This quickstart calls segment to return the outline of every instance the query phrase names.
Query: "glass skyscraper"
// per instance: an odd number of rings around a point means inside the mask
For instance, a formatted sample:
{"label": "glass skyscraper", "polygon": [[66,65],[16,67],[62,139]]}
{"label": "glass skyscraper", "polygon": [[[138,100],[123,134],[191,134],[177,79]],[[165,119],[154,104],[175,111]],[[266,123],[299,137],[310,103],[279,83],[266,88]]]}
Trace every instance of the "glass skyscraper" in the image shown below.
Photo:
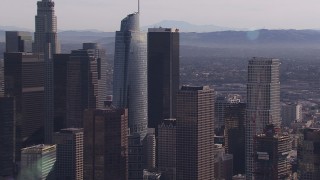
{"label": "glass skyscraper", "polygon": [[139,26],[139,13],[135,13],[129,15],[121,21],[121,30],[116,32],[115,51],[113,86],[113,102],[116,107],[123,108],[128,108],[128,123],[131,133],[135,132],[140,134],[141,141],[146,136],[148,120],[147,119],[147,111],[148,107],[147,100],[148,95],[147,88],[147,38],[146,33],[141,32]]}
{"label": "glass skyscraper", "polygon": [[176,118],[176,94],[179,90],[179,30],[174,28],[149,28],[148,33],[148,101],[148,128],[156,128],[156,136],[157,134],[158,125],[161,124],[164,119],[172,118]]}

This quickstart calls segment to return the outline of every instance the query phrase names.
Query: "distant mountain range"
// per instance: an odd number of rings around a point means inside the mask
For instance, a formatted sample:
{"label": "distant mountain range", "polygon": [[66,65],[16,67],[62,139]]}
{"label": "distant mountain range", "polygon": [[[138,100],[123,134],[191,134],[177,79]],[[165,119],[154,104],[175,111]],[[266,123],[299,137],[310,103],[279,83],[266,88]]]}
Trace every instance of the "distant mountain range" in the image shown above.
{"label": "distant mountain range", "polygon": [[148,28],[161,27],[167,28],[168,27],[178,28],[181,32],[208,32],[225,31],[230,30],[239,31],[248,30],[246,29],[232,28],[228,27],[224,27],[213,25],[197,25],[193,24],[183,21],[165,20],[158,23],[142,27],[143,30],[148,30]]}
{"label": "distant mountain range", "polygon": [[0,30],[5,31],[33,31],[30,29],[21,27],[11,26],[1,26],[0,24]]}
{"label": "distant mountain range", "polygon": [[[223,48],[228,49],[238,49],[240,53],[243,49],[247,49],[250,53],[256,51],[256,49],[271,49],[271,52],[279,51],[281,53],[283,49],[312,49],[316,50],[320,52],[320,30],[270,30],[264,29],[252,31],[242,30],[236,30],[217,31],[218,29],[223,30],[223,27],[216,27],[215,32],[189,32],[185,31],[184,28],[191,27],[189,23],[174,23],[171,21],[164,21],[161,23],[144,27],[145,31],[149,27],[174,27],[173,24],[176,24],[176,27],[180,29],[180,42],[182,49],[190,51],[190,50],[198,48],[206,49],[206,53],[209,55],[213,48],[219,49]],[[85,42],[96,42],[101,44],[105,49],[106,47],[108,53],[112,54],[114,51],[115,32],[104,32],[93,30],[80,31],[74,30],[72,31],[63,31],[59,32],[58,36],[61,43],[63,52],[67,53],[71,50],[81,48],[81,44]],[[5,30],[0,29],[0,42],[5,42]],[[0,44],[0,59],[2,54],[4,46]],[[306,54],[305,52],[299,54]],[[180,27],[177,25],[182,24]],[[235,53],[237,56],[239,53]],[[200,31],[200,29],[196,30]]]}

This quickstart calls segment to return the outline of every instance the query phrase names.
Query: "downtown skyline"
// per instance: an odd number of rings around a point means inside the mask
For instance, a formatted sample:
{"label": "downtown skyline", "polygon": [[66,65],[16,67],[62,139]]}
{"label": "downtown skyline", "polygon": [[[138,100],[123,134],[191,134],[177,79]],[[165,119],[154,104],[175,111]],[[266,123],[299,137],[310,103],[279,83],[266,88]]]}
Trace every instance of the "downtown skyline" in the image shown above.
{"label": "downtown skyline", "polygon": [[[236,28],[257,29],[261,28],[276,29],[320,29],[320,25],[314,24],[319,20],[320,14],[317,8],[320,3],[314,0],[309,0],[308,3],[296,0],[286,0],[278,1],[274,0],[266,1],[243,0],[239,1],[232,0],[220,1],[201,0],[197,1],[187,1],[178,0],[170,1],[170,6],[168,6],[170,0],[155,0],[145,1],[141,0],[141,25],[143,26],[155,24],[163,20],[171,20],[184,21],[198,25],[215,25],[223,27]],[[56,13],[58,16],[58,24],[59,30],[86,30],[115,31],[119,29],[118,22],[126,15],[138,11],[138,5],[137,0],[121,0],[117,1],[105,0],[107,1],[99,0],[88,1],[82,0],[78,1],[72,0],[66,1],[56,0]],[[34,13],[36,7],[32,6],[35,0],[26,0],[22,2],[5,0],[0,8],[0,18],[1,26],[12,26],[21,27],[33,30]],[[15,7],[13,12],[11,7]]]}

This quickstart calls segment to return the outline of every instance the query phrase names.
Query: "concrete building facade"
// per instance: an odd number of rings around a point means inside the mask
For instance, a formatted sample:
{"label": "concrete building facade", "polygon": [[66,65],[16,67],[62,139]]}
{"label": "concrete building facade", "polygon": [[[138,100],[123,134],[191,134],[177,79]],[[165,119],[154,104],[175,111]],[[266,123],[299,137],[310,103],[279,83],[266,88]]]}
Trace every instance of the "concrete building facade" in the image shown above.
{"label": "concrete building facade", "polygon": [[83,180],[83,129],[77,128],[68,128],[66,129],[62,129],[58,132],[54,133],[53,141],[56,146],[56,160],[55,169],[56,179],[63,180]]}
{"label": "concrete building facade", "polygon": [[177,174],[176,178],[179,179],[189,180],[200,179],[213,180],[214,178],[214,136],[214,90],[209,88],[208,86],[199,87],[183,86],[177,95],[177,110],[176,149],[176,166]]}
{"label": "concrete building facade", "polygon": [[256,140],[255,139],[256,135],[263,133],[264,128],[269,124],[275,125],[275,127],[279,128],[281,124],[280,117],[280,81],[279,74],[280,62],[278,59],[262,58],[252,58],[248,64],[248,71],[247,94],[247,99],[245,128],[245,143],[246,173],[246,178],[249,180],[255,179],[254,174],[254,170],[256,166],[254,156],[254,148],[256,144]]}

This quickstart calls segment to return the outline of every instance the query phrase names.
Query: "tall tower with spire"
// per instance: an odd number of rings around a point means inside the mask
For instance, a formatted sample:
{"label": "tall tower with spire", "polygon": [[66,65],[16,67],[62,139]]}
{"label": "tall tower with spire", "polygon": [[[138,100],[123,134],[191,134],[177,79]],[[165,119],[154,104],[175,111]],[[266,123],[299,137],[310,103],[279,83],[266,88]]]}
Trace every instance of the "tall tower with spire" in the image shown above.
{"label": "tall tower with spire", "polygon": [[147,130],[147,117],[148,107],[147,99],[148,95],[147,88],[147,34],[140,31],[139,22],[139,12],[129,15],[121,21],[121,30],[116,32],[115,52],[113,86],[113,101],[114,105],[120,108],[128,108],[128,117],[130,132],[139,134],[141,141],[146,136]]}
{"label": "tall tower with spire", "polygon": [[52,143],[53,129],[53,121],[54,107],[53,103],[54,99],[53,94],[53,68],[52,55],[60,53],[60,45],[58,44],[57,31],[57,18],[55,14],[54,8],[55,4],[52,0],[42,0],[37,2],[37,14],[35,17],[35,28],[33,48],[33,52],[36,53],[43,54],[45,62],[45,87],[44,85],[45,93],[45,108],[44,131],[44,139],[45,143]]}

